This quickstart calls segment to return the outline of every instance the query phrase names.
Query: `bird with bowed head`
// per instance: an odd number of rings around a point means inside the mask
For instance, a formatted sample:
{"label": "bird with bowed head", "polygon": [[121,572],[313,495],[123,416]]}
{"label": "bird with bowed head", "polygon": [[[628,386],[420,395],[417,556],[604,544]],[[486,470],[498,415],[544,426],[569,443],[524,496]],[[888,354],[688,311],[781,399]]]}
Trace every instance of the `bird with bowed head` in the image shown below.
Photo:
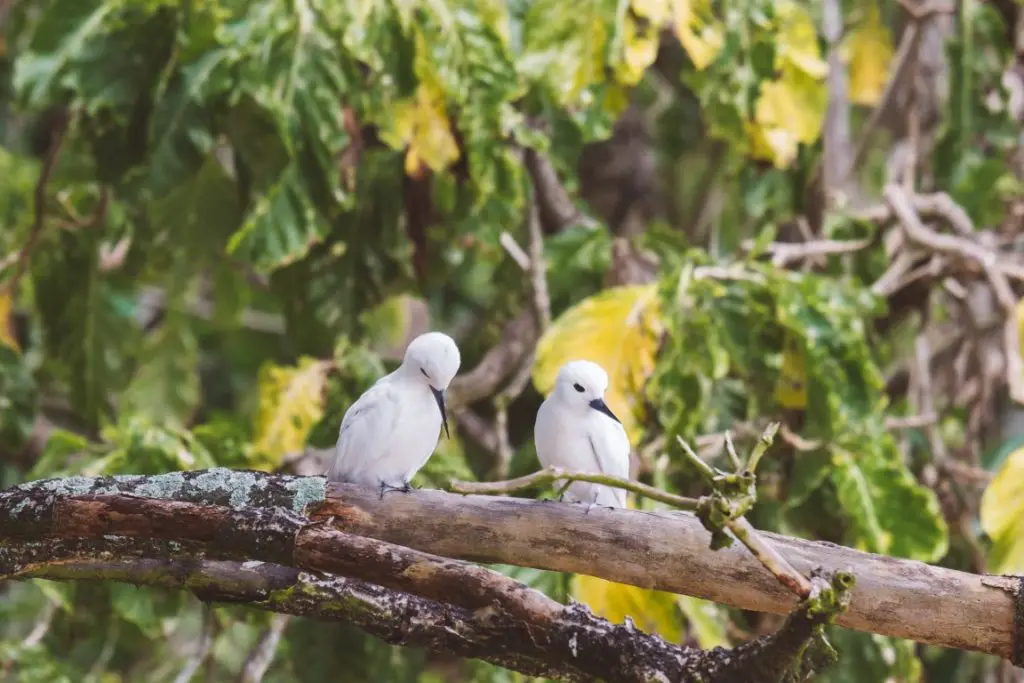
{"label": "bird with bowed head", "polygon": [[409,491],[412,478],[426,463],[436,448],[442,425],[449,438],[444,392],[458,371],[461,361],[459,349],[453,339],[441,332],[429,332],[416,337],[407,347],[402,364],[393,372],[378,380],[349,407],[342,419],[334,457],[326,473],[328,481],[355,483],[379,487],[381,497],[388,491]]}
{"label": "bird with bowed head", "polygon": [[[538,458],[544,467],[559,467],[572,471],[607,474],[625,478],[629,477],[630,442],[622,424],[609,408],[603,398],[609,383],[608,375],[600,365],[585,360],[567,362],[560,370],[553,391],[541,405],[535,423],[535,441]],[[585,482],[572,482],[564,495],[566,500],[610,507],[626,507],[626,492],[622,489]]]}

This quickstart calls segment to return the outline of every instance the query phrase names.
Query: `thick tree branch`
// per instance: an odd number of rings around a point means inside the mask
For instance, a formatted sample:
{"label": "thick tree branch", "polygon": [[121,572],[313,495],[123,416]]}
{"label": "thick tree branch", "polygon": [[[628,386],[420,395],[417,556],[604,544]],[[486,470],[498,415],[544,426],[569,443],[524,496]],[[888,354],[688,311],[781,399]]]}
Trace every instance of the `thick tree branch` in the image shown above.
{"label": "thick tree branch", "polygon": [[[197,545],[171,541],[105,535],[88,539],[50,539],[0,547],[0,556],[7,567],[22,567],[9,578],[116,581],[190,591],[206,603],[243,603],[258,609],[318,619],[348,622],[387,642],[482,659],[526,674],[568,681],[602,681],[632,683],[660,680],[746,681],[767,683],[777,681],[781,672],[801,664],[805,645],[842,605],[822,604],[822,594],[796,611],[778,633],[745,644],[732,651],[718,649],[708,652],[676,646],[636,630],[632,625],[614,625],[591,614],[587,608],[576,603],[561,608],[552,619],[542,622],[523,619],[494,607],[473,610],[398,592],[355,579],[318,575],[270,563],[214,561],[200,556]],[[843,600],[848,577],[836,576],[834,599]]]}
{"label": "thick tree branch", "polygon": [[[144,526],[134,518],[95,522],[52,512],[79,508],[61,503],[82,495],[133,494],[213,506],[233,506],[226,512],[201,517],[210,529],[189,531],[197,544],[221,554],[282,564],[293,563],[294,535],[307,526],[303,511],[312,519],[334,518],[332,525],[343,531],[447,557],[593,575],[613,581],[696,596],[739,608],[779,614],[789,613],[798,601],[743,548],[735,545],[716,551],[709,550],[710,535],[691,513],[596,508],[587,513],[587,505],[453,494],[426,490],[380,497],[376,490],[350,484],[327,484],[322,477],[295,477],[218,469],[144,477],[75,478],[29,483],[0,493],[0,535],[8,541],[0,550],[5,572],[27,570],[11,566],[9,553],[82,524],[99,534],[116,522],[121,535]],[[857,578],[848,609],[836,622],[849,628],[1008,657],[1014,652],[1017,578],[981,576],[910,561],[864,553],[834,545],[763,533],[779,553],[805,576],[818,566],[826,571],[851,570]],[[170,538],[182,538],[182,523],[172,515],[150,521],[147,532],[161,531]],[[416,581],[408,579],[403,589],[414,590]],[[371,577],[377,583],[385,580],[382,571]]]}

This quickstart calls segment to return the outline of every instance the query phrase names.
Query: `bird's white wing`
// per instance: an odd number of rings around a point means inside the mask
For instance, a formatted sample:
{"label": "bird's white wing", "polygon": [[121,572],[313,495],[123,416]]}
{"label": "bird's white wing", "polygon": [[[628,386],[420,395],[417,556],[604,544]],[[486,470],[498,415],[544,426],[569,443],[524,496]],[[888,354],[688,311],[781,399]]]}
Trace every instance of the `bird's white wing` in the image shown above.
{"label": "bird's white wing", "polygon": [[[590,448],[596,461],[596,470],[602,473],[628,479],[629,475],[629,465],[630,445],[628,437],[622,425],[601,415],[598,420],[593,420],[588,426],[587,435]],[[612,489],[608,487],[603,487],[609,490],[621,507],[625,507],[626,491],[622,489]]]}
{"label": "bird's white wing", "polygon": [[328,473],[329,480],[348,480],[357,479],[360,471],[372,466],[386,450],[400,418],[399,397],[391,382],[378,382],[368,390],[346,411],[340,427],[334,460]]}

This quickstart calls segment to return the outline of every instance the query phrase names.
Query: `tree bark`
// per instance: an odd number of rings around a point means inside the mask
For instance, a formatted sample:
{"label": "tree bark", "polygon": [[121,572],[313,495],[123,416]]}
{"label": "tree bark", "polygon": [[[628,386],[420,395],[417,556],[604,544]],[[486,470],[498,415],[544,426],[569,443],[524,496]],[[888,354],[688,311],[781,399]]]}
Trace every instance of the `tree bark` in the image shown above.
{"label": "tree bark", "polygon": [[[198,547],[210,558],[259,561],[297,566],[316,571],[355,570],[337,554],[359,551],[346,540],[355,535],[388,543],[379,547],[431,572],[406,571],[410,565],[384,558],[362,576],[407,592],[438,596],[436,568],[451,567],[443,557],[594,575],[609,580],[700,597],[739,608],[781,614],[792,612],[797,600],[739,545],[717,551],[708,549],[710,536],[691,513],[594,508],[588,514],[586,505],[453,494],[428,490],[379,496],[376,490],[348,484],[327,484],[323,477],[295,477],[219,469],[144,477],[75,478],[29,483],[0,493],[0,553],[0,572],[25,574],[47,564],[49,556],[30,552],[41,539],[90,539],[94,543],[111,534],[173,540],[185,547]],[[850,571],[857,579],[848,608],[835,622],[845,627],[932,644],[1013,657],[1018,636],[1014,624],[1019,578],[968,574],[918,562],[864,553],[827,543],[814,542],[763,533],[779,553],[806,575],[819,566],[827,572]],[[550,608],[541,595],[531,606],[530,595],[500,582],[503,577],[471,587],[461,586],[445,599],[459,601],[460,610],[498,604],[503,614],[535,617]],[[315,537],[339,544],[330,559],[295,552]],[[140,516],[125,511],[144,509],[123,494],[164,499]],[[309,526],[309,521],[331,518],[332,532],[326,524]],[[448,577],[454,582],[461,575],[457,566]],[[212,510],[195,510],[187,506],[217,506]]]}
{"label": "tree bark", "polygon": [[[571,681],[647,682],[652,681],[779,681],[785,672],[804,666],[804,650],[841,606],[848,577],[816,578],[815,594],[796,609],[779,632],[729,651],[680,647],[636,630],[631,623],[613,625],[577,603],[565,606],[494,571],[331,529],[297,514],[311,488],[299,478],[216,470],[146,477],[76,478],[28,484],[0,493],[0,578],[127,581],[135,584],[189,589],[203,601],[240,603],[281,613],[347,621],[388,642],[479,658],[525,673]],[[325,571],[353,572],[357,578],[320,575]],[[142,498],[129,491],[184,499]]]}

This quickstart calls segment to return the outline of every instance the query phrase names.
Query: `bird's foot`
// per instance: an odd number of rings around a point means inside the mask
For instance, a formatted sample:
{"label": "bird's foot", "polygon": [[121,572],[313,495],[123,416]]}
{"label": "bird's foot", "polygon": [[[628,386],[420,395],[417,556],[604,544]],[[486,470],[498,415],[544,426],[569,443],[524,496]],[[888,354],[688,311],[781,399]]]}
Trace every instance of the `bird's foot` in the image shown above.
{"label": "bird's foot", "polygon": [[383,499],[385,493],[392,492],[399,492],[408,493],[413,490],[409,483],[405,482],[400,486],[393,486],[381,480],[380,485],[380,499]]}

